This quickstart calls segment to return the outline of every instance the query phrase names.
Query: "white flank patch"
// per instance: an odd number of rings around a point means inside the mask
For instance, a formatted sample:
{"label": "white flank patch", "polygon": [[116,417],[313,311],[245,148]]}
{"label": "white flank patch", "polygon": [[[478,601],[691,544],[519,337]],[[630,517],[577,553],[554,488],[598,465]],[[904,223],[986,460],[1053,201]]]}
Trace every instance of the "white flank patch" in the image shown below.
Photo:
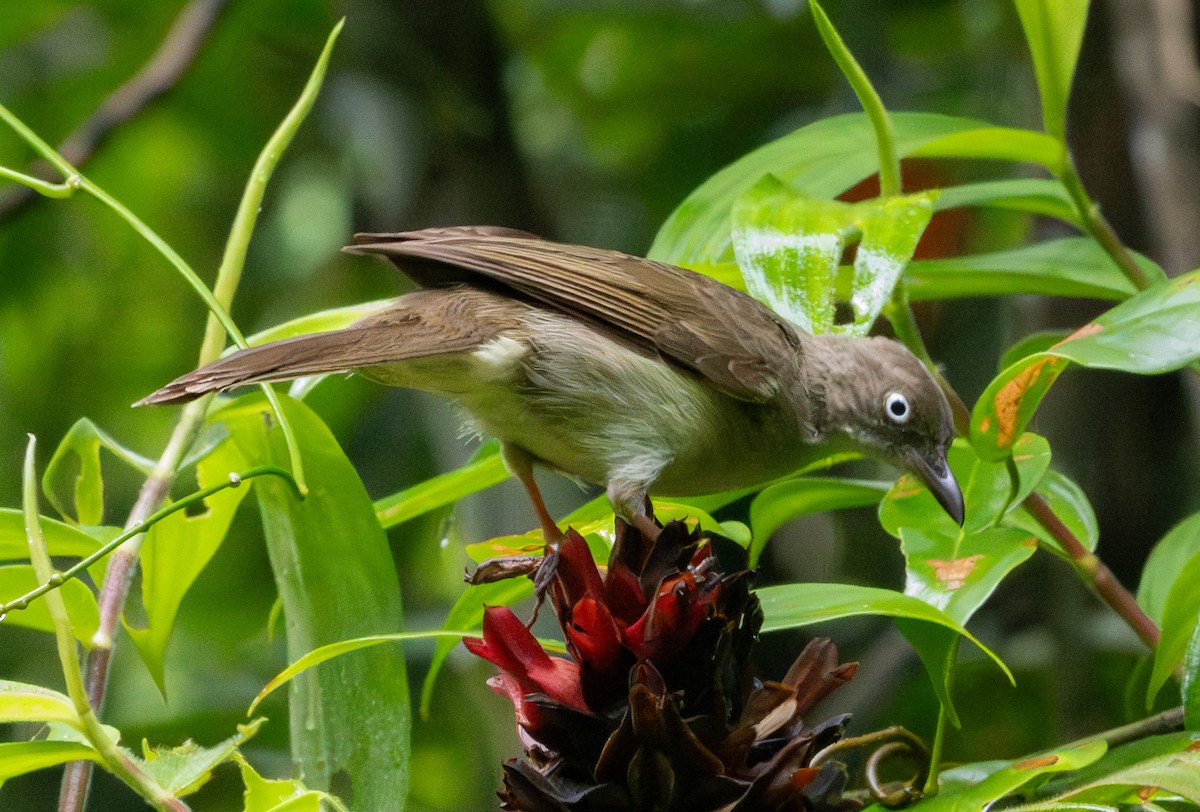
{"label": "white flank patch", "polygon": [[473,352],[472,356],[481,363],[483,368],[482,373],[492,379],[505,377],[511,373],[515,366],[519,364],[525,356],[527,349],[523,344],[509,337],[501,336],[483,345]]}

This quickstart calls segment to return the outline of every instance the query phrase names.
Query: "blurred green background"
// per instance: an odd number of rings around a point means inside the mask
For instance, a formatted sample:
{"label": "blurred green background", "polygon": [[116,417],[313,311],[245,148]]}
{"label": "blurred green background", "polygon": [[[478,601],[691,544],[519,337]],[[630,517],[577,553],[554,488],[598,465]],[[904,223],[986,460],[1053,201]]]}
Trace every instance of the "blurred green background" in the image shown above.
{"label": "blurred green background", "polygon": [[[84,171],[148,222],[211,282],[243,183],[258,150],[294,100],[333,22],[348,17],[321,98],[271,184],[233,315],[247,333],[314,310],[395,294],[406,284],[382,264],[337,253],[354,230],[397,230],[468,222],[515,226],[555,238],[642,253],[670,209],[709,174],[763,142],[824,116],[857,108],[823,49],[801,0],[347,0],[235,0],[224,5],[195,62],[168,93],[106,139]],[[70,425],[84,415],[142,454],[158,455],[174,417],[172,409],[131,410],[129,404],[194,365],[204,318],[203,306],[154,251],[102,206],[83,198],[6,207],[0,221],[0,505],[17,506],[25,433],[39,436],[43,463]],[[1066,566],[1041,555],[1011,579],[975,623],[1019,674],[1017,690],[984,665],[965,667],[960,684],[965,730],[950,739],[950,760],[1007,757],[1119,723],[1131,712],[1124,688],[1140,652],[1132,635],[1089,597]],[[1173,523],[1198,507],[1194,401],[1183,378],[1138,379],[1074,371],[1058,385],[1033,428],[1051,439],[1056,466],[1081,482],[1101,517],[1100,553],[1130,588],[1149,548]],[[136,741],[212,743],[229,735],[256,691],[284,665],[282,643],[265,629],[274,591],[252,511],[246,512],[185,603],[170,653],[165,704],[129,646],[120,647],[106,717]],[[940,112],[1035,128],[1040,118],[1032,72],[1014,10],[1006,0],[827,0],[826,8],[891,108]],[[7,0],[0,15],[0,100],[50,142],[59,142],[153,54],[183,2]],[[1163,202],[1144,166],[1145,101],[1122,68],[1131,22],[1116,2],[1094,4],[1072,106],[1070,136],[1085,183],[1125,241],[1180,272],[1197,264],[1194,236],[1162,224]],[[494,809],[500,762],[517,751],[510,705],[484,687],[490,669],[461,653],[444,670],[431,717],[415,725],[412,810]],[[380,497],[461,463],[472,453],[449,410],[432,398],[350,380],[323,383],[309,400],[337,434],[373,496]],[[391,532],[410,629],[437,628],[460,589],[464,543],[534,525],[525,498],[512,482],[468,500],[454,516],[411,522]],[[1078,326],[1101,305],[1029,299],[923,307],[919,313],[934,355],[964,397],[978,396],[1005,347],[1036,329]],[[863,665],[855,682],[828,702],[829,712],[855,711],[855,731],[897,722],[929,735],[935,704],[915,657],[887,624],[862,622],[824,628]],[[764,579],[846,581],[898,586],[903,576],[900,554],[868,512],[811,519],[786,528],[769,549]],[[945,220],[933,251],[975,251],[1058,235],[1046,223],[994,213]],[[5,627],[0,633],[0,677],[60,686],[50,637]],[[0,787],[0,809],[54,809],[59,773],[46,770]],[[265,708],[273,719],[247,752],[265,774],[288,773],[283,702]],[[121,523],[140,481],[109,459],[107,522]],[[236,771],[226,767],[196,801],[196,809],[240,809]],[[101,776],[91,809],[143,809],[128,791]],[[762,673],[779,677],[800,642],[777,637],[762,647]],[[971,172],[969,167],[909,166],[909,184],[935,185]],[[574,485],[545,476],[552,510],[565,511],[585,498]],[[31,157],[16,136],[0,131],[0,165],[24,169]],[[412,681],[419,686],[432,647],[408,648]],[[1194,147],[1195,109],[1188,107],[1181,136]]]}

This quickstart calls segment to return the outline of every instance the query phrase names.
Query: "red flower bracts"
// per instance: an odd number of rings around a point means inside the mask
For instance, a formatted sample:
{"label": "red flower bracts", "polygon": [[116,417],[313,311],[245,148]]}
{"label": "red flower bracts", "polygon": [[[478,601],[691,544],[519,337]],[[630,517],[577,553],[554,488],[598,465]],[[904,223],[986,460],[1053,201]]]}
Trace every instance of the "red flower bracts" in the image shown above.
{"label": "red flower bracts", "polygon": [[470,651],[496,665],[501,672],[488,683],[513,702],[525,757],[504,764],[503,808],[531,812],[555,810],[783,811],[848,808],[840,793],[845,776],[833,761],[818,769],[807,766],[814,754],[840,737],[845,716],[811,727],[801,718],[818,701],[852,677],[856,665],[838,665],[836,649],[827,639],[810,643],[780,683],[754,679],[748,658],[762,618],[757,601],[749,589],[749,572],[719,573],[711,543],[677,521],[667,525],[655,539],[617,520],[617,540],[603,575],[583,538],[569,530],[559,549],[559,561],[546,593],[560,623],[570,658],[547,655],[520,619],[507,607],[486,608],[482,639],[463,640]]}

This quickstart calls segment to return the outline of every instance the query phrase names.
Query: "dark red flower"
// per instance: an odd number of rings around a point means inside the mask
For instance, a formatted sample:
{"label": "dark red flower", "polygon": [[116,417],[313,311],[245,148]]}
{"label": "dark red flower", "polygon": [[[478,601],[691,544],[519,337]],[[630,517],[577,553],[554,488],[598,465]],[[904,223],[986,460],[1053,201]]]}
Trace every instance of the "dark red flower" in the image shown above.
{"label": "dark red flower", "polygon": [[558,549],[558,562],[547,588],[547,598],[562,628],[570,659],[547,655],[521,621],[506,607],[487,608],[482,639],[464,640],[469,649],[501,669],[489,683],[513,702],[526,756],[504,765],[503,808],[523,811],[644,809],[748,812],[846,808],[840,796],[843,775],[832,761],[818,769],[807,766],[815,752],[840,738],[844,717],[809,726],[803,718],[813,705],[853,675],[855,664],[838,665],[836,649],[828,640],[812,641],[780,683],[755,680],[748,660],[762,617],[746,571],[719,573],[711,542],[674,521],[652,538],[617,520],[617,538],[606,572],[601,572],[582,537],[570,530]]}

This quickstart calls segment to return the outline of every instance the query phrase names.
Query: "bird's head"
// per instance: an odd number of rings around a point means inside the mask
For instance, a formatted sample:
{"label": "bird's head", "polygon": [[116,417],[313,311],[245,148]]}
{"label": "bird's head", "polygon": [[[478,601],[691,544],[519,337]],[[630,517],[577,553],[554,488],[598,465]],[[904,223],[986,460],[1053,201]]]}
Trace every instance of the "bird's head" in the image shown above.
{"label": "bird's head", "polygon": [[816,351],[805,358],[815,362],[816,378],[813,382],[823,396],[825,430],[846,435],[860,451],[918,475],[949,515],[961,526],[965,517],[962,491],[948,465],[946,454],[955,435],[952,414],[945,395],[925,366],[904,346],[890,339],[823,335],[814,342]]}

